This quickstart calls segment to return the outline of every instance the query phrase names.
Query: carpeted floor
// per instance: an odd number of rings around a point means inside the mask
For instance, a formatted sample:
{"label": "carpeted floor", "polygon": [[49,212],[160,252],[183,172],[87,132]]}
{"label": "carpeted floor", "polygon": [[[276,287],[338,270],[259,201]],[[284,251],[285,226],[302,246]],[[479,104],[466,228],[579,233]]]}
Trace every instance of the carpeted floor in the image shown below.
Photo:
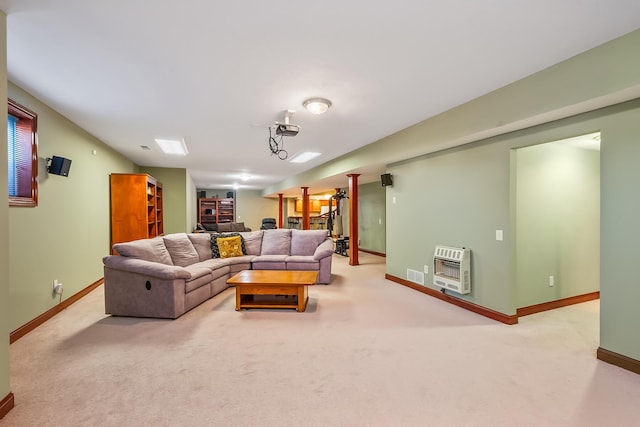
{"label": "carpeted floor", "polygon": [[640,376],[595,359],[598,342],[598,300],[522,318],[519,325],[506,326],[384,279],[384,259],[361,252],[361,266],[349,267],[347,258],[334,256],[332,285],[310,287],[310,303],[304,314],[289,310],[234,311],[234,289],[229,289],[174,321],[105,317],[102,286],[11,346],[11,388],[17,406],[0,422],[2,426],[439,426],[640,426]]}

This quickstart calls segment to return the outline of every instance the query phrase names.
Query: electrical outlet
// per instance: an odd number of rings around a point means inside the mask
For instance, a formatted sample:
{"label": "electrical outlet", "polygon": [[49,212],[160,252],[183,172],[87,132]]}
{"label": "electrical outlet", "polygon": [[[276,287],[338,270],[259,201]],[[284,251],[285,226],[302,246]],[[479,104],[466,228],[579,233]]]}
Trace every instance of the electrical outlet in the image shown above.
{"label": "electrical outlet", "polygon": [[53,283],[53,293],[57,295],[60,294],[62,294],[63,290],[63,286],[61,282],[60,284],[56,278]]}
{"label": "electrical outlet", "polygon": [[553,287],[554,285],[554,276],[552,275],[550,276],[549,277],[549,287]]}
{"label": "electrical outlet", "polygon": [[429,266],[425,264],[424,267],[424,273],[427,274],[428,274],[429,267],[427,267]]}

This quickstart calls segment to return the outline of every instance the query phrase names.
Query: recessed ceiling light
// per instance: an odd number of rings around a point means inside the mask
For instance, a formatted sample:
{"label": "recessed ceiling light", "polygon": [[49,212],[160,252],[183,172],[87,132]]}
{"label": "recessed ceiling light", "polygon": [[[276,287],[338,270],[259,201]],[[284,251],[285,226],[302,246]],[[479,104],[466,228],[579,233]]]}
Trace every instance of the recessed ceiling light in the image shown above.
{"label": "recessed ceiling light", "polygon": [[184,139],[176,140],[162,139],[156,138],[155,141],[161,149],[165,154],[176,155],[185,155],[188,153]]}
{"label": "recessed ceiling light", "polygon": [[308,161],[321,155],[323,153],[313,152],[302,152],[291,159],[290,162],[297,163],[304,163]]}
{"label": "recessed ceiling light", "polygon": [[242,174],[240,177],[242,181],[247,181],[252,178],[249,174]]}
{"label": "recessed ceiling light", "polygon": [[328,99],[322,98],[311,98],[303,101],[303,106],[309,111],[314,114],[321,114],[327,111],[332,104]]}

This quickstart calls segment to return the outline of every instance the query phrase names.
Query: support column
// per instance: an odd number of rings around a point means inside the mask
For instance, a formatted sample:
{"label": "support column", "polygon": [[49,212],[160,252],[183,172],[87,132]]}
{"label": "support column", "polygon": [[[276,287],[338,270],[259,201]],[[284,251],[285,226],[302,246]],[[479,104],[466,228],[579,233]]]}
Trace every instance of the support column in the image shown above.
{"label": "support column", "polygon": [[360,174],[346,174],[349,178],[349,265],[359,265],[358,254],[359,250],[358,241],[359,240],[358,233],[358,178]]}
{"label": "support column", "polygon": [[279,211],[278,224],[278,228],[282,229],[283,227],[283,193],[278,193],[279,203]]}
{"label": "support column", "polygon": [[301,187],[302,191],[302,230],[310,230],[310,219],[309,204],[309,200],[308,187]]}

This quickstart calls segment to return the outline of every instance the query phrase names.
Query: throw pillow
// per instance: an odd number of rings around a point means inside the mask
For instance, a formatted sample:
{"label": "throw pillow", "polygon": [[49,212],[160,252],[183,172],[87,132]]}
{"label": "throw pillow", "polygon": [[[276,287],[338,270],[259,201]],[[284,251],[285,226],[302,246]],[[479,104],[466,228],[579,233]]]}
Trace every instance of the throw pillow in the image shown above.
{"label": "throw pillow", "polygon": [[242,250],[242,240],[241,236],[235,236],[233,237],[221,237],[217,238],[217,245],[219,249],[220,258],[227,258],[241,256],[245,254]]}
{"label": "throw pillow", "polygon": [[240,236],[241,238],[241,246],[243,254],[247,254],[244,241],[239,233],[235,232],[230,233],[212,233],[210,237],[211,246],[212,258],[221,258],[219,249],[217,241],[218,238],[222,238]]}

